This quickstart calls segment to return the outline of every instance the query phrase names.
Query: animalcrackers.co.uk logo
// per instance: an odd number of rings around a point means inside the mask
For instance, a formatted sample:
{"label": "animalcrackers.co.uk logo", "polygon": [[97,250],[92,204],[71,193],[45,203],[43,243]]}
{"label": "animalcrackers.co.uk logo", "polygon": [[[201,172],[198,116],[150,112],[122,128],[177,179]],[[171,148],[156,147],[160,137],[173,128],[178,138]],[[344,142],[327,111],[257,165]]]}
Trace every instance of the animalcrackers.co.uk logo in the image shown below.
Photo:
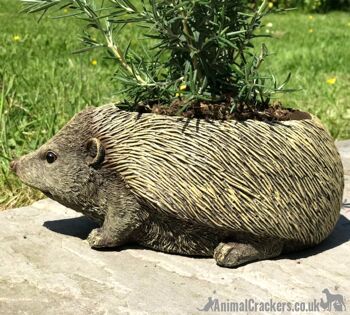
{"label": "animalcrackers.co.uk logo", "polygon": [[207,302],[201,307],[196,309],[199,311],[204,312],[232,313],[233,312],[308,312],[346,312],[346,305],[344,296],[340,294],[332,294],[328,288],[322,290],[323,297],[309,301],[285,302],[275,301],[271,299],[267,301],[257,301],[251,298],[239,301],[235,301],[226,299],[224,301],[217,297],[215,291],[213,292],[213,296],[208,297]]}

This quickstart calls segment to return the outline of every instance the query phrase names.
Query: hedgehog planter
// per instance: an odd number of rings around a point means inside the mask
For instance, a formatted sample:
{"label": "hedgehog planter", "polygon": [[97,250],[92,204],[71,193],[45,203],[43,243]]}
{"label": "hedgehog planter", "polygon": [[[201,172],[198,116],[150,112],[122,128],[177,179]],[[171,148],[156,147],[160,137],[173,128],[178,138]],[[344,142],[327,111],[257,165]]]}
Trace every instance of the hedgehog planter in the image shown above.
{"label": "hedgehog planter", "polygon": [[108,105],[98,108],[89,108],[79,113],[55,136],[38,150],[11,163],[12,168],[23,182],[42,191],[49,197],[99,222],[101,227],[92,231],[87,239],[92,248],[116,247],[129,243],[137,243],[150,248],[170,253],[201,256],[213,256],[219,266],[233,267],[252,261],[276,257],[282,253],[302,249],[319,243],[329,235],[336,223],[339,215],[344,182],[342,164],[333,141],[317,118],[280,122],[238,121],[212,122],[151,114],[130,113],[120,110],[113,105]]}

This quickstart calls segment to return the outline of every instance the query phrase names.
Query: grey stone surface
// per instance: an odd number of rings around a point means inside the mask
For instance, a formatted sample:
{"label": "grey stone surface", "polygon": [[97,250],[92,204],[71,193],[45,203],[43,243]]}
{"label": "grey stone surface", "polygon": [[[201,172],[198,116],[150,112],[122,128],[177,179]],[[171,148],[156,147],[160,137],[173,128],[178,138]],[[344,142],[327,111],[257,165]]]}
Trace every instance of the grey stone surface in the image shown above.
{"label": "grey stone surface", "polygon": [[[72,211],[46,199],[27,207],[0,212],[0,314],[197,314],[199,309],[205,307],[209,297],[220,302],[243,302],[247,299],[252,299],[256,302],[300,302],[305,302],[308,308],[308,302],[327,300],[322,289],[328,288],[330,292],[344,295],[347,311],[342,314],[350,314],[350,210],[345,204],[342,209],[342,215],[333,233],[325,242],[313,249],[272,260],[253,263],[237,269],[226,269],[216,266],[213,259],[202,259],[165,254],[145,249],[128,247],[120,250],[108,251],[92,251],[84,240],[94,225],[89,220]],[[344,198],[350,202],[350,140],[337,143],[343,159],[346,172],[346,186]],[[233,312],[215,312],[216,303],[211,314],[228,314]],[[264,314],[279,313],[276,303],[274,312],[258,312]],[[286,310],[284,314],[293,313]],[[238,314],[250,313],[245,311]],[[299,314],[304,312],[293,312]]]}

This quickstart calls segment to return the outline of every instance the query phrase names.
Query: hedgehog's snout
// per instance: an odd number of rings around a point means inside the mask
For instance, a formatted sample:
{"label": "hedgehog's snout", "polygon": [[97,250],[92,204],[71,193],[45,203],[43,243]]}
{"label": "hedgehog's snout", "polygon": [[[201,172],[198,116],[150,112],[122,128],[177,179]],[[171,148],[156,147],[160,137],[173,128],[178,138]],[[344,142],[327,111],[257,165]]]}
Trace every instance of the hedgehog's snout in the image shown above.
{"label": "hedgehog's snout", "polygon": [[42,191],[46,186],[46,182],[47,178],[42,175],[44,175],[43,170],[42,164],[40,163],[40,159],[38,159],[37,152],[33,152],[15,159],[10,162],[10,170],[17,175],[20,180],[25,184],[34,188],[38,189]]}
{"label": "hedgehog's snout", "polygon": [[27,163],[31,160],[27,158],[31,156],[29,155],[25,155],[18,158],[13,159],[10,163],[10,170],[18,176],[20,180],[26,183],[27,183],[27,179],[28,175],[31,175],[31,163]]}

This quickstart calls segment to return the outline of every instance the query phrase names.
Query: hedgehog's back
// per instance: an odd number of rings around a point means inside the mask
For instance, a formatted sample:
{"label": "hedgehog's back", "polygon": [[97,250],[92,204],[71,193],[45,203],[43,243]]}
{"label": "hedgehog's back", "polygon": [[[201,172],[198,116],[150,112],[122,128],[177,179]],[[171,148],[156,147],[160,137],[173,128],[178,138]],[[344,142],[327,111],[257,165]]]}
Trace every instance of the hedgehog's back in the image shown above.
{"label": "hedgehog's back", "polygon": [[106,146],[107,158],[105,165],[114,169],[120,173],[136,196],[158,210],[185,220],[192,221],[226,230],[251,232],[256,235],[264,235],[301,241],[305,243],[318,243],[328,235],[338,219],[343,189],[343,171],[341,162],[333,141],[317,119],[269,123],[249,120],[244,122],[207,122],[203,120],[190,120],[174,117],[151,114],[140,115],[117,110],[113,105],[97,108],[94,126],[96,134]]}

